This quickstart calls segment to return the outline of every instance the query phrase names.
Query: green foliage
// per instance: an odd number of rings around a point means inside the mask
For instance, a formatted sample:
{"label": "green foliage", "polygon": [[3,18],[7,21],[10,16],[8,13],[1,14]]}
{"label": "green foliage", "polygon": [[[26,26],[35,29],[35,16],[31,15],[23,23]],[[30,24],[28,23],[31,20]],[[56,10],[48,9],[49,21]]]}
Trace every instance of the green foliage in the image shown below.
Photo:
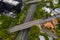
{"label": "green foliage", "polygon": [[38,26],[34,26],[36,25],[32,26],[28,34],[28,40],[39,40],[39,37],[38,37],[40,33],[40,28],[39,30]]}
{"label": "green foliage", "polygon": [[45,37],[45,40],[49,40],[48,35],[45,33],[41,33],[39,34]]}
{"label": "green foliage", "polygon": [[9,35],[7,30],[0,30],[0,38],[3,38],[4,39],[8,37],[8,35]]}
{"label": "green foliage", "polygon": [[54,6],[51,0],[50,4],[50,8],[54,9]]}
{"label": "green foliage", "polygon": [[58,18],[58,24],[59,22],[58,26],[55,27],[55,34],[58,36],[60,36],[60,18],[58,16],[57,20]]}
{"label": "green foliage", "polygon": [[2,15],[0,17],[1,26],[0,24],[0,30],[6,29],[10,27],[9,26],[11,23],[12,22],[12,18]]}
{"label": "green foliage", "polygon": [[59,2],[57,5],[58,8],[60,8],[60,0],[58,0]]}
{"label": "green foliage", "polygon": [[42,18],[46,18],[50,16],[51,15],[47,13],[42,10],[42,5],[43,5],[42,1],[38,3],[37,2],[37,7],[34,14],[33,20],[39,19]]}
{"label": "green foliage", "polygon": [[18,24],[21,24],[23,21],[25,17],[27,11],[29,7],[28,5],[25,5],[22,11],[19,13],[15,19],[2,15],[0,17],[0,22],[2,22],[2,24],[0,26],[0,39],[3,40],[13,40],[14,34],[12,33],[13,34],[8,34],[8,31],[4,30],[7,29],[10,27],[14,26]]}
{"label": "green foliage", "polygon": [[13,40],[13,38],[15,34],[16,33],[9,34],[7,30],[0,30],[0,40]]}
{"label": "green foliage", "polygon": [[29,7],[28,5],[25,5],[23,9],[17,16],[15,19],[2,15],[0,17],[0,22],[2,22],[2,24],[0,26],[0,30],[6,29],[12,26],[14,26],[18,24],[21,24],[23,21],[25,17],[27,10]]}
{"label": "green foliage", "polygon": [[26,15],[28,8],[32,5],[27,6],[29,5],[25,5],[23,9],[18,15],[17,17],[19,22],[17,23],[20,24],[23,22],[23,21]]}
{"label": "green foliage", "polygon": [[60,17],[57,18],[59,23],[60,23]]}
{"label": "green foliage", "polygon": [[0,28],[2,31],[2,29],[6,29],[10,27],[9,26],[11,23],[11,19],[8,19],[8,18],[4,20],[3,21]]}
{"label": "green foliage", "polygon": [[60,40],[60,38],[55,38],[57,39],[53,39],[56,40]]}
{"label": "green foliage", "polygon": [[51,2],[53,0],[46,0],[46,2]]}
{"label": "green foliage", "polygon": [[3,40],[13,40],[14,38],[15,33],[11,33],[13,34],[9,34],[9,36],[5,39]]}
{"label": "green foliage", "polygon": [[56,27],[55,30],[55,34],[58,36],[60,36],[60,28],[58,27]]}

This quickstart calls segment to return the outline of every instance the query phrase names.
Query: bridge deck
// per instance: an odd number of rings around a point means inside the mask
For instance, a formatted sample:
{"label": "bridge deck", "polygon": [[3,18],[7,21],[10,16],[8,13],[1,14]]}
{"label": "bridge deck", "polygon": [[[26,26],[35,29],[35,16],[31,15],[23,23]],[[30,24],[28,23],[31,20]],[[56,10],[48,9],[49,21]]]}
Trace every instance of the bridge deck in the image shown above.
{"label": "bridge deck", "polygon": [[60,15],[55,16],[51,17],[50,17],[46,19],[41,19],[29,22],[19,25],[9,28],[8,31],[11,33],[16,31],[21,30],[28,28],[30,28],[32,25],[41,24],[47,21],[51,21],[53,18],[60,17]]}

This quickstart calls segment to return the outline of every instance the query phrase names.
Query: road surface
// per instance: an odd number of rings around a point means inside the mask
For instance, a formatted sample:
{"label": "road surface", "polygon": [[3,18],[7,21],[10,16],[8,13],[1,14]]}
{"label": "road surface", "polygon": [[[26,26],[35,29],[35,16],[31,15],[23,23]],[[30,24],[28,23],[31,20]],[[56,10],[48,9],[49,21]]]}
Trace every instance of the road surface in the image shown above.
{"label": "road surface", "polygon": [[42,0],[32,0],[34,1],[29,1],[24,4],[31,4],[40,2]]}
{"label": "road surface", "polygon": [[46,33],[49,37],[56,38],[58,38],[54,33],[48,30],[44,29],[41,30]]}
{"label": "road surface", "polygon": [[[27,14],[26,17],[23,23],[25,23],[31,21],[31,19],[33,18],[34,10],[36,9],[36,4],[32,4],[31,7],[28,10],[26,14]],[[19,34],[19,30],[17,35],[18,35],[18,40],[27,40],[27,36],[29,31],[29,29],[21,30]],[[17,36],[14,38],[14,40],[17,40],[16,38]],[[19,35],[20,34],[20,35]]]}
{"label": "road surface", "polygon": [[[36,8],[36,4],[32,4],[28,11],[27,10],[27,15],[25,20],[24,23],[31,21],[32,18],[35,10]],[[20,36],[20,40],[27,40],[27,36],[29,31],[29,29],[25,29],[24,31],[23,29]]]}
{"label": "road surface", "polygon": [[41,24],[47,21],[51,21],[53,19],[57,17],[60,17],[60,14],[52,17],[50,17],[46,19],[41,19],[37,20],[24,23],[20,25],[18,25],[8,29],[8,30],[10,33],[15,32],[19,30],[24,30],[22,29],[30,28],[32,25]]}

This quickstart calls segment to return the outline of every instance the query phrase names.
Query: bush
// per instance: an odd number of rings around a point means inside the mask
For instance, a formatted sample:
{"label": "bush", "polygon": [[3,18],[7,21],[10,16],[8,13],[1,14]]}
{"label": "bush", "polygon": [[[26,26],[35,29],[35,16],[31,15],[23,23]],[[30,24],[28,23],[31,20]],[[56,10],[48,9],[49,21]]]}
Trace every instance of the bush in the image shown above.
{"label": "bush", "polygon": [[[21,24],[24,19],[25,16],[28,8],[30,7],[26,5],[25,5],[24,9],[19,13],[15,19],[5,16],[4,15],[0,16],[0,20],[2,23],[0,26],[0,39],[5,40],[13,40],[13,37],[11,37],[15,35],[14,34],[12,35],[13,34],[8,34],[8,32],[4,30],[7,29],[10,27],[17,25],[18,24],[16,23]],[[5,34],[5,32],[6,32],[6,33]]]}
{"label": "bush", "polygon": [[56,40],[60,40],[60,38],[55,38],[57,39],[53,39]]}
{"label": "bush", "polygon": [[28,35],[28,40],[39,40],[40,29],[36,26],[35,25],[31,27],[29,32]]}
{"label": "bush", "polygon": [[45,37],[45,40],[49,40],[48,35],[45,33],[41,33],[39,34]]}
{"label": "bush", "polygon": [[33,20],[35,20],[43,18],[48,18],[50,15],[51,17],[51,15],[43,11],[42,9],[43,5],[42,7],[43,3],[42,1],[38,3],[37,2],[37,7],[34,14]]}

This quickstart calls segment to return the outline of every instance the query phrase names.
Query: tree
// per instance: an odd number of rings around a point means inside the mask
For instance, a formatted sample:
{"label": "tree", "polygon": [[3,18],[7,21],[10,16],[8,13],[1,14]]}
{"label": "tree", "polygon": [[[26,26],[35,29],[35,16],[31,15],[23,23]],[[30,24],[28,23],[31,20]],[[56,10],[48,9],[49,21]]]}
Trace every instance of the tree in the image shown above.
{"label": "tree", "polygon": [[35,26],[32,26],[28,34],[28,40],[39,40],[39,37],[38,37],[40,33],[40,31],[39,27],[34,25]]}
{"label": "tree", "polygon": [[56,40],[60,40],[60,38],[55,38],[57,39],[53,39]]}
{"label": "tree", "polygon": [[0,38],[3,39],[7,38],[8,36],[9,35],[7,30],[0,30]]}

